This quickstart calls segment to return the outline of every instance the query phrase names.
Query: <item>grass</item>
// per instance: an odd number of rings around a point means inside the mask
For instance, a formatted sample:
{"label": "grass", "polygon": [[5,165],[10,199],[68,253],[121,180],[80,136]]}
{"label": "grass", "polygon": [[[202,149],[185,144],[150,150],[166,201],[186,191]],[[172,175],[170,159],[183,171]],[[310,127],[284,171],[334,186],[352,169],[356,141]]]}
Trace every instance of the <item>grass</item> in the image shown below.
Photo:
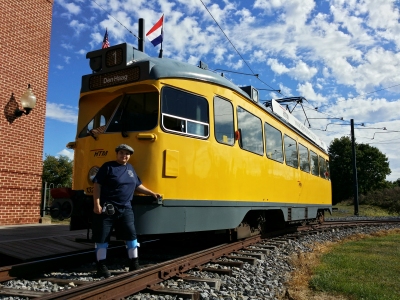
{"label": "grass", "polygon": [[[364,205],[359,205],[359,210],[358,208],[359,214],[357,215],[362,216],[370,217],[374,217],[395,216],[392,214],[388,213],[388,211],[379,207],[370,205],[368,205],[362,204]],[[337,210],[333,211],[333,212],[332,216],[326,215],[326,217],[343,217],[354,216],[354,207],[353,203],[349,202],[341,202],[341,203],[334,205],[333,208],[337,208]]]}
{"label": "grass", "polygon": [[394,234],[381,237],[373,237],[343,244],[339,247],[335,247],[331,252],[323,256],[321,260],[321,264],[316,268],[309,285],[315,290],[327,292],[334,292],[347,295],[357,299],[380,299],[391,300],[400,299],[400,287],[398,283],[400,272],[400,234]]}
{"label": "grass", "polygon": [[70,223],[70,219],[68,218],[69,219],[62,220],[51,218],[51,223],[54,224],[65,225],[69,225]]}
{"label": "grass", "polygon": [[370,235],[357,235],[350,237],[339,243],[315,244],[313,253],[302,253],[292,257],[292,263],[295,268],[289,283],[289,291],[290,299],[301,300],[355,299],[372,300],[377,299],[389,300],[400,299],[400,288],[398,281],[400,274],[400,229],[384,231]]}

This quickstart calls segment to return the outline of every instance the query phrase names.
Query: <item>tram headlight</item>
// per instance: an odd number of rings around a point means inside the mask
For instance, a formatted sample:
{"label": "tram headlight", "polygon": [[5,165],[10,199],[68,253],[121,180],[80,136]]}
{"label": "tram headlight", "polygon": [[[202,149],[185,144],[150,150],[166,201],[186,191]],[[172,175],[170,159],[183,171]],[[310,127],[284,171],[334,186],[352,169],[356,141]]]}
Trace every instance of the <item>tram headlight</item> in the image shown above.
{"label": "tram headlight", "polygon": [[99,167],[98,166],[94,166],[89,170],[88,175],[88,179],[89,183],[93,183],[93,180],[97,173],[99,169]]}

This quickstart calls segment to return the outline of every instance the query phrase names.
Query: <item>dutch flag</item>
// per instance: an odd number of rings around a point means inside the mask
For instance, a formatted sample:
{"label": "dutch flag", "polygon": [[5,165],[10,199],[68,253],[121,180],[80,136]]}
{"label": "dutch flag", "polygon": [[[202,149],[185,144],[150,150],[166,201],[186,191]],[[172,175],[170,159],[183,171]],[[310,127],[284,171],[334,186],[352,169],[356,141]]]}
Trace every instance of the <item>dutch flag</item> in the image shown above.
{"label": "dutch flag", "polygon": [[147,32],[146,37],[150,40],[153,45],[153,46],[157,46],[159,44],[163,42],[163,19],[164,15],[162,15],[162,16],[156,24]]}

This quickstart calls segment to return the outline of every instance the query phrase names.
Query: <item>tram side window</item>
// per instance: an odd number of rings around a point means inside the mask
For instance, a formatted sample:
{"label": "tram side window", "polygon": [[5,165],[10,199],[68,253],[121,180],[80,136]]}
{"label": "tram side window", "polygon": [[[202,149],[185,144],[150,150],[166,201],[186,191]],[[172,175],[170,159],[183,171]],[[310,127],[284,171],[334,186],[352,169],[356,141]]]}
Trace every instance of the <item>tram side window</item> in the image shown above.
{"label": "tram side window", "polygon": [[92,134],[96,134],[103,133],[105,129],[106,125],[110,119],[121,99],[121,97],[118,97],[103,107],[89,122],[81,131],[79,134],[80,138],[88,136]]}
{"label": "tram side window", "polygon": [[319,174],[318,159],[318,155],[314,152],[310,150],[310,154],[311,172],[312,174],[318,176]]}
{"label": "tram side window", "polygon": [[283,161],[282,140],[282,135],[280,131],[267,123],[264,124],[265,137],[266,135],[265,142],[267,156],[268,158],[282,163]]}
{"label": "tram side window", "polygon": [[319,157],[319,176],[323,178],[327,178],[327,173],[326,162],[324,158],[323,157]]}
{"label": "tram side window", "polygon": [[298,157],[297,144],[295,140],[286,135],[284,137],[285,152],[285,156],[286,164],[295,168],[298,168]]}
{"label": "tram side window", "polygon": [[300,169],[305,172],[309,173],[310,171],[309,153],[307,148],[301,144],[299,142],[299,153],[300,165]]}
{"label": "tram side window", "polygon": [[260,155],[263,155],[264,151],[262,129],[262,123],[260,119],[246,110],[240,107],[237,107],[238,127],[240,134],[239,140],[239,144],[241,148]]}
{"label": "tram side window", "polygon": [[149,93],[144,93],[126,94],[123,99],[106,131],[109,132],[117,132],[140,131],[151,130],[157,125],[158,113],[158,92],[151,92]]}
{"label": "tram side window", "polygon": [[330,180],[330,174],[329,161],[326,161],[326,179]]}
{"label": "tram side window", "polygon": [[229,145],[233,145],[235,140],[234,137],[234,123],[233,108],[232,104],[228,101],[218,97],[214,97],[214,123],[215,137],[218,142]]}
{"label": "tram side window", "polygon": [[179,90],[168,87],[164,87],[162,90],[162,126],[168,131],[204,138],[209,136],[209,122],[208,103],[206,99],[202,97]]}

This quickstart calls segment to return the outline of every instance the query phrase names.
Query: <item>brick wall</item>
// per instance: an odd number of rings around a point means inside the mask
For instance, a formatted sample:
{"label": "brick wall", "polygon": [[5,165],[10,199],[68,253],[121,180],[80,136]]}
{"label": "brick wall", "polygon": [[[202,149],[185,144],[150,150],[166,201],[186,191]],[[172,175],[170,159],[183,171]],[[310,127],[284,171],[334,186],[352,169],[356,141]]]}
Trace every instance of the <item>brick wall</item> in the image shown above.
{"label": "brick wall", "polygon": [[[0,0],[1,13],[0,24],[1,31],[0,36],[0,102],[2,110],[0,120],[0,225],[39,223],[40,219],[42,162],[48,76],[51,28],[53,0]],[[20,103],[20,98],[29,84],[37,98],[36,106],[29,115],[23,115],[19,118],[14,118],[12,113]]]}

